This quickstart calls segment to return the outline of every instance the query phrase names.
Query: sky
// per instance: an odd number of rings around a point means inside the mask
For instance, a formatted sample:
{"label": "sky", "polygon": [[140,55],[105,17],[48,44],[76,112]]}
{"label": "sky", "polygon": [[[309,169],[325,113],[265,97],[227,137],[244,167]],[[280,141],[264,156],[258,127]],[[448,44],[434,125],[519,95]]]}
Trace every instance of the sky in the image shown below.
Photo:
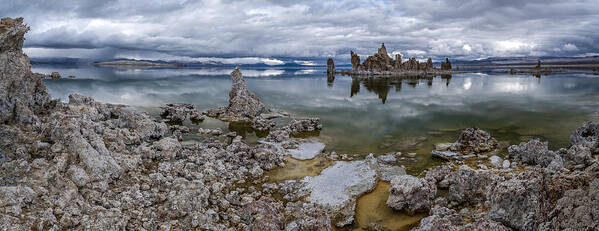
{"label": "sky", "polygon": [[226,63],[263,63],[271,65],[281,64],[283,56],[302,65],[312,65],[315,58],[331,57],[348,60],[350,49],[364,57],[373,53],[384,42],[389,53],[422,59],[430,56],[439,61],[445,57],[467,60],[492,57],[531,56],[578,56],[599,55],[599,0],[562,1],[542,0],[386,0],[306,0],[302,1],[280,0],[257,0],[253,1],[235,0],[105,0],[3,0],[0,6],[0,17],[23,17],[32,30],[26,35],[25,52],[31,57],[61,57],[103,59],[125,58],[173,61],[216,61]]}

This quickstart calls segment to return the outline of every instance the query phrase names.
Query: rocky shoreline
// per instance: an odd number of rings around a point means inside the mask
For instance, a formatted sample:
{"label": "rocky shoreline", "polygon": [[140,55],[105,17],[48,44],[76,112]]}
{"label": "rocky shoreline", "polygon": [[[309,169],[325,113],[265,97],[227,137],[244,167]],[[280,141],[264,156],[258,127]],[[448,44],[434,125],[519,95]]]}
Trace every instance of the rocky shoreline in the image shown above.
{"label": "rocky shoreline", "polygon": [[[362,159],[355,159],[328,151],[316,135],[323,127],[319,118],[297,118],[285,112],[268,108],[247,88],[240,69],[236,68],[231,74],[232,82],[228,106],[200,112],[193,104],[168,104],[163,107],[162,119],[138,112],[127,106],[100,103],[89,97],[72,94],[66,103],[52,99],[42,81],[43,75],[32,73],[29,59],[22,51],[24,35],[29,29],[21,19],[4,18],[0,22],[0,174],[0,229],[7,230],[331,230],[333,226],[346,227],[354,223],[357,199],[373,190],[380,180],[391,184],[387,206],[408,214],[429,213],[413,230],[591,230],[599,228],[599,222],[593,218],[599,216],[599,164],[595,158],[599,151],[599,123],[588,122],[572,134],[570,147],[552,151],[540,140],[532,140],[508,147],[509,155],[503,159],[495,155],[499,143],[489,133],[475,128],[466,129],[455,143],[439,146],[432,154],[449,162],[416,176],[407,175],[404,168],[396,164],[397,154],[369,155]],[[257,131],[267,131],[268,135],[250,146],[235,132],[224,134],[221,130],[201,129],[195,132],[181,123],[188,120],[203,121],[207,116],[229,122],[244,122]],[[299,159],[321,158],[329,162],[318,175],[273,182],[265,176],[269,170],[284,167],[288,157]],[[206,138],[199,142],[182,142],[182,133],[193,133]],[[386,230],[381,225],[361,224],[363,229]],[[472,158],[486,164],[471,165]],[[364,68],[378,62],[366,60]],[[282,123],[274,120],[282,117],[289,119]],[[431,68],[431,62],[422,67]]]}

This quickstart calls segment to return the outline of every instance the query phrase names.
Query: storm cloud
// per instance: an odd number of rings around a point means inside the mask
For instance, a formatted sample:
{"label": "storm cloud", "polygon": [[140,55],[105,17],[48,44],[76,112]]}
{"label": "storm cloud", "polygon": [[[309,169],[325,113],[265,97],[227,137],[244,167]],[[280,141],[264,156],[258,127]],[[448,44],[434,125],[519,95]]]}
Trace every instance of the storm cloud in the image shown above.
{"label": "storm cloud", "polygon": [[305,1],[271,0],[242,1],[222,0],[184,0],[164,1],[156,0],[66,1],[26,1],[8,0],[0,6],[0,16],[23,17],[32,28],[25,43],[26,51],[30,56],[55,57],[129,58],[175,60],[206,60],[215,57],[222,61],[277,62],[276,57],[321,58],[326,57],[347,58],[350,48],[362,55],[374,53],[383,41],[389,51],[419,58],[431,56],[437,59],[444,57],[472,59],[496,56],[575,56],[598,55],[599,48],[599,1],[496,0],[433,0],[367,1],[355,0],[335,1],[309,0]]}

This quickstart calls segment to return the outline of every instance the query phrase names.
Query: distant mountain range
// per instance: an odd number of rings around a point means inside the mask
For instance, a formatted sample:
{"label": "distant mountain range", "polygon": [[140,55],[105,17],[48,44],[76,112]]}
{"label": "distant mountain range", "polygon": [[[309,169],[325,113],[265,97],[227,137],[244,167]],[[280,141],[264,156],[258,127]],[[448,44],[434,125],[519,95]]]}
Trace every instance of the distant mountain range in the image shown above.
{"label": "distant mountain range", "polygon": [[[326,58],[317,58],[299,61],[293,58],[277,58],[277,60],[281,60],[283,64],[270,65],[265,63],[247,64],[232,64],[215,61],[197,62],[179,62],[156,60],[142,60],[124,59],[102,60],[96,60],[72,58],[31,58],[31,64],[47,64],[76,65],[106,63],[127,63],[133,67],[136,62],[148,66],[158,66],[209,67],[232,67],[236,66],[249,67],[321,67],[326,66]],[[454,65],[479,65],[483,66],[492,65],[521,65],[536,64],[539,59],[544,64],[591,64],[589,63],[599,64],[599,56],[573,57],[530,57],[495,57],[473,60],[451,60]],[[335,66],[350,66],[350,63],[338,62]],[[340,61],[345,61],[341,59]]]}

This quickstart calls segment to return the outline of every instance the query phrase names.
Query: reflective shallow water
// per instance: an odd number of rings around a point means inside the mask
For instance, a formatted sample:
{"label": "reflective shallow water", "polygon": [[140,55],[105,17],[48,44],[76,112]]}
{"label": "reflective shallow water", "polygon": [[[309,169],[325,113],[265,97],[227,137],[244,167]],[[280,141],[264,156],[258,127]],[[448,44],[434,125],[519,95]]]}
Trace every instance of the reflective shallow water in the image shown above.
{"label": "reflective shallow water", "polygon": [[[455,74],[449,78],[436,77],[427,79],[373,79],[359,80],[344,76],[328,79],[323,69],[291,68],[282,69],[244,68],[243,72],[251,91],[255,92],[267,106],[283,109],[299,116],[316,116],[321,118],[324,126],[319,138],[327,144],[326,150],[341,153],[382,153],[399,151],[417,155],[404,163],[409,173],[415,174],[437,162],[429,154],[435,143],[454,141],[463,128],[474,126],[490,131],[498,140],[513,144],[535,137],[550,141],[550,147],[555,148],[566,146],[571,132],[585,121],[598,115],[599,93],[599,80],[595,75],[563,73],[539,78],[533,76],[477,73]],[[67,99],[68,94],[77,93],[91,96],[103,102],[126,104],[157,112],[156,108],[166,103],[192,103],[202,109],[228,104],[231,68],[196,69],[122,69],[110,67],[80,66],[34,65],[34,71],[45,73],[59,71],[63,76],[76,75],[75,79],[64,78],[57,81],[45,80],[53,97]],[[226,124],[215,122],[205,122],[203,126],[229,128]]]}

